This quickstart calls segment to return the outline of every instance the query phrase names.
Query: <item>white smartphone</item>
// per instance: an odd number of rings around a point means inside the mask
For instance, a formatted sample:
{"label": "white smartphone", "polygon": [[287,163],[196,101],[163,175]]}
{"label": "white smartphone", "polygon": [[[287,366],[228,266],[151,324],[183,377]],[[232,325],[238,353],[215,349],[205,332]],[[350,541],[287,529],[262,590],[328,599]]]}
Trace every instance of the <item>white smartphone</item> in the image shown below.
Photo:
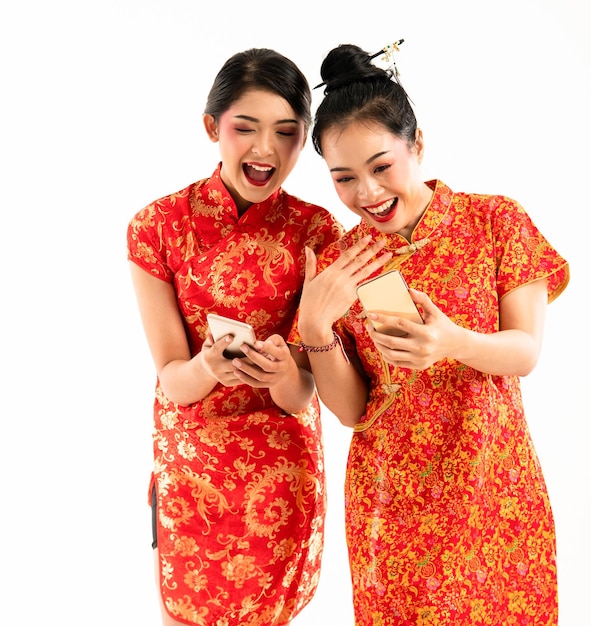
{"label": "white smartphone", "polygon": [[[399,270],[391,270],[361,284],[357,287],[357,295],[365,310],[380,313],[390,313],[417,323],[424,323],[420,313],[411,296],[403,276]],[[400,331],[382,324],[374,323],[374,327],[380,332],[392,335],[401,335]]]}
{"label": "white smartphone", "polygon": [[211,333],[215,341],[217,341],[228,334],[233,335],[233,341],[225,348],[224,355],[228,358],[243,357],[246,355],[240,349],[241,344],[246,344],[253,347],[256,339],[254,330],[251,325],[246,323],[216,314],[211,313],[207,315],[208,322]]}

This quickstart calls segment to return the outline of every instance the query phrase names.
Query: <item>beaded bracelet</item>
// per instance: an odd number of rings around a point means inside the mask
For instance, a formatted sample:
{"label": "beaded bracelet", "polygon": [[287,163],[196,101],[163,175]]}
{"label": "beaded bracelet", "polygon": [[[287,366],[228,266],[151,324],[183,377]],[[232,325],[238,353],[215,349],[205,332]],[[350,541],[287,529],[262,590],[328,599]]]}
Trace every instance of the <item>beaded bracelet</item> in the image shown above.
{"label": "beaded bracelet", "polygon": [[334,339],[331,343],[321,346],[310,346],[301,341],[298,344],[298,350],[301,352],[305,351],[312,353],[320,353],[330,351],[334,349],[337,345],[340,346],[341,350],[346,361],[349,365],[350,361],[343,346],[340,336],[333,330]]}

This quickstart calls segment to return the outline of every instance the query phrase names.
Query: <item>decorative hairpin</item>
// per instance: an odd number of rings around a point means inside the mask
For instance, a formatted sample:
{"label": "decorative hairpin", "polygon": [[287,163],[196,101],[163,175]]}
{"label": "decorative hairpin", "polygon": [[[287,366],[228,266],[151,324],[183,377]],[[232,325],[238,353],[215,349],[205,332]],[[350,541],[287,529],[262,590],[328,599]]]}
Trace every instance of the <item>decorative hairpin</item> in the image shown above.
{"label": "decorative hairpin", "polygon": [[399,46],[404,43],[404,39],[401,39],[391,44],[388,44],[382,49],[376,53],[370,56],[370,60],[372,60],[383,55],[384,60],[391,65],[393,75],[396,79],[399,75],[399,72],[396,65],[394,58],[394,52],[399,52]]}
{"label": "decorative hairpin", "polygon": [[[399,72],[394,59],[394,51],[399,52],[399,46],[404,43],[404,39],[401,39],[391,44],[388,44],[382,49],[368,58],[371,60],[383,55],[385,61],[390,64],[391,77],[393,75],[397,83],[398,81]],[[324,81],[313,87],[314,90],[326,85],[326,81]]]}

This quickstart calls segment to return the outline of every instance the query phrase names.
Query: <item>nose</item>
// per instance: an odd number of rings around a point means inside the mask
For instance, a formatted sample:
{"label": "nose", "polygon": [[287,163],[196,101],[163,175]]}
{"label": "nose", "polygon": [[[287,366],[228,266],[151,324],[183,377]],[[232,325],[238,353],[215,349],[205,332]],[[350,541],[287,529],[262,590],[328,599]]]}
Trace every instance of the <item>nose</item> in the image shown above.
{"label": "nose", "polygon": [[378,199],[381,192],[381,187],[374,177],[367,177],[360,180],[358,188],[358,195],[361,201],[366,204],[371,204],[377,199]]}
{"label": "nose", "polygon": [[273,139],[272,133],[263,131],[256,134],[254,142],[252,148],[253,153],[259,156],[268,156],[274,152]]}

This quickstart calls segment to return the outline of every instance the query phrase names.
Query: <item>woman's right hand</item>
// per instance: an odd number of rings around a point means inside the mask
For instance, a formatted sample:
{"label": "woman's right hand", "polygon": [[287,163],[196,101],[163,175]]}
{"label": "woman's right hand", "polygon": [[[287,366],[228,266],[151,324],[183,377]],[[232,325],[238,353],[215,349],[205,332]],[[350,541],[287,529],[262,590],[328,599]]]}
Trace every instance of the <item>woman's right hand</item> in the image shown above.
{"label": "woman's right hand", "polygon": [[357,298],[356,287],[393,257],[390,251],[377,256],[385,245],[383,240],[371,244],[371,237],[367,236],[343,252],[339,258],[318,274],[316,257],[312,249],[306,248],[305,278],[299,308],[298,329],[303,342],[312,345],[325,345],[333,340],[332,325],[347,312]]}
{"label": "woman's right hand", "polygon": [[[224,356],[224,351],[232,341],[232,337],[227,335],[214,342],[212,335],[209,332],[202,346],[201,351],[197,357],[201,359],[202,367],[207,375],[213,378],[225,387],[229,387],[243,384],[245,383],[236,376],[236,369],[233,365],[233,360]],[[244,356],[245,362],[252,363],[246,356]]]}

